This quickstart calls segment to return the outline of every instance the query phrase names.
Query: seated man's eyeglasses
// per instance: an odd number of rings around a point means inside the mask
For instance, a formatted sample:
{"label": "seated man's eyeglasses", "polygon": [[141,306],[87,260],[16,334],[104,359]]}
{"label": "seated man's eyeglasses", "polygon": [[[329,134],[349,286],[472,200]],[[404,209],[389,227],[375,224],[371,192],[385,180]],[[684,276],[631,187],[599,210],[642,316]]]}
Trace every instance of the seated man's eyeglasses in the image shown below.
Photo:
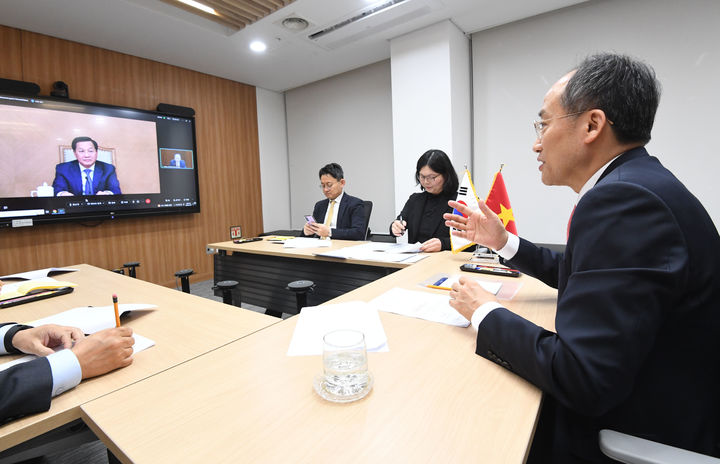
{"label": "seated man's eyeglasses", "polygon": [[322,184],[322,182],[319,186],[320,188],[324,190],[325,189],[330,190],[336,184],[332,182],[330,182],[328,183]]}

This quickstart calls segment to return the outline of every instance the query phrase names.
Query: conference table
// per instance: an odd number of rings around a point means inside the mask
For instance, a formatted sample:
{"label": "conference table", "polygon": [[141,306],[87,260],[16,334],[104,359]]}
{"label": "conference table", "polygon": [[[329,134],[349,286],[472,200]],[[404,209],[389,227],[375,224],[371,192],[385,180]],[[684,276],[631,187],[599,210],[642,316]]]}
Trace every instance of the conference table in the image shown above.
{"label": "conference table", "polygon": [[[298,317],[291,317],[161,373],[82,405],[82,418],[123,463],[229,462],[462,462],[521,463],[526,459],[543,396],[536,387],[496,364],[474,354],[476,334],[472,328],[456,327],[381,311],[379,315],[388,339],[389,352],[368,352],[369,368],[375,379],[372,391],[365,398],[352,403],[338,404],[322,400],[313,389],[313,378],[322,371],[321,356],[290,356],[286,354]],[[327,302],[368,301],[396,287],[436,294],[448,292],[418,285],[437,272],[457,274],[470,255],[442,252]],[[520,290],[504,304],[511,310],[552,331],[557,291],[525,275],[518,278],[488,276],[486,280],[501,281]]]}
{"label": "conference table", "polygon": [[395,262],[336,258],[316,256],[317,253],[335,251],[362,243],[357,241],[339,240],[330,240],[329,247],[297,248],[288,248],[265,237],[264,240],[237,244],[232,241],[211,243],[206,246],[218,251],[214,256],[214,283],[232,279],[240,284],[233,291],[233,301],[247,303],[269,309],[274,313],[297,314],[296,295],[285,288],[288,283],[299,280],[308,280],[316,284],[313,292],[308,295],[308,305],[320,304],[411,265],[407,262]]}
{"label": "conference table", "polygon": [[[70,266],[77,271],[52,276],[58,280],[77,283],[73,293],[2,309],[2,320],[22,323],[40,319],[72,308],[86,306],[106,306],[112,304],[111,294],[117,294],[120,303],[144,303],[157,305],[156,309],[132,312],[122,318],[124,325],[132,328],[134,332],[155,341],[155,345],[134,355],[134,362],[129,366],[98,377],[82,381],[80,385],[54,398],[49,411],[24,417],[0,426],[0,451],[8,448],[80,418],[80,405],[153,376],[277,322],[277,318],[233,307],[84,264]],[[2,363],[14,360],[22,355],[0,357]]]}

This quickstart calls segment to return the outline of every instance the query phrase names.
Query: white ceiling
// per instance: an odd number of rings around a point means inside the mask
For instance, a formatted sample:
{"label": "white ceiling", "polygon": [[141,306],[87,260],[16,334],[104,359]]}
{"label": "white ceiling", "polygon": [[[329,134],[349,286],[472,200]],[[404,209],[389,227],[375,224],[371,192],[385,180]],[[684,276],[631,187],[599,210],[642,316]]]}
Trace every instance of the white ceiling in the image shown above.
{"label": "white ceiling", "polygon": [[[409,0],[390,9],[329,34],[317,43],[306,37],[312,33],[332,25],[386,0],[298,0],[253,24],[237,32],[158,0],[1,0],[0,5],[0,24],[74,41],[178,66],[276,91],[283,91],[389,58],[390,54],[389,40],[448,18],[467,34],[586,1],[582,0]],[[301,16],[312,24],[304,32],[292,33],[279,26],[281,20],[290,16]],[[255,54],[248,49],[249,42],[258,39],[265,40],[269,46],[265,54]]]}

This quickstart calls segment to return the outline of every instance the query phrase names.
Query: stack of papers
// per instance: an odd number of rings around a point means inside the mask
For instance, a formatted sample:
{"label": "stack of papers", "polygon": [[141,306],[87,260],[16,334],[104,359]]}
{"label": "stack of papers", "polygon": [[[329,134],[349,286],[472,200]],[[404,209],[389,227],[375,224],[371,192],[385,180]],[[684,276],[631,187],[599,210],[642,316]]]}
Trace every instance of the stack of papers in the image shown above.
{"label": "stack of papers", "polygon": [[323,335],[334,330],[345,329],[357,330],[364,333],[367,352],[388,351],[387,338],[376,310],[368,303],[356,301],[345,303],[303,308],[298,318],[297,324],[286,355],[291,356],[321,355],[323,351]]}
{"label": "stack of papers", "polygon": [[428,292],[408,290],[396,287],[384,293],[372,300],[370,304],[378,310],[422,319],[466,328],[471,323],[449,305],[449,296],[445,294],[433,294]]}
{"label": "stack of papers", "polygon": [[24,279],[22,280],[37,279],[47,277],[51,274],[55,273],[70,272],[74,272],[78,269],[66,268],[45,268],[45,269],[30,271],[22,273],[14,274],[10,275],[0,276],[0,280],[9,279]]}
{"label": "stack of papers", "polygon": [[315,253],[316,256],[361,260],[384,262],[415,262],[426,257],[426,255],[418,255],[420,244],[400,244],[375,242],[361,244],[327,252]]}

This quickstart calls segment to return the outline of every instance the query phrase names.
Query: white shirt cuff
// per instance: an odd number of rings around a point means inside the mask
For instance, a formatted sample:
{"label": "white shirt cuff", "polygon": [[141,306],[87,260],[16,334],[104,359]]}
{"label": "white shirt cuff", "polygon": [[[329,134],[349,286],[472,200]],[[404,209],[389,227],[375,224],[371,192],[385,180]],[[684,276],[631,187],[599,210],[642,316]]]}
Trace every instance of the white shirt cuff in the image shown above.
{"label": "white shirt cuff", "polygon": [[497,254],[504,259],[509,260],[513,258],[517,252],[519,248],[520,240],[518,236],[512,233],[508,233],[508,239],[504,247],[499,250],[496,250]]}
{"label": "white shirt cuff", "polygon": [[78,385],[82,379],[82,370],[78,360],[74,353],[69,349],[62,350],[47,356],[51,368],[53,381],[52,396],[54,397]]}
{"label": "white shirt cuff", "polygon": [[481,305],[476,309],[471,318],[471,324],[477,332],[480,324],[484,319],[492,310],[503,307],[500,303],[491,301]]}
{"label": "white shirt cuff", "polygon": [[5,341],[5,336],[9,330],[17,324],[10,324],[0,327],[0,355],[7,354],[8,354],[7,350],[5,348],[4,339]]}

